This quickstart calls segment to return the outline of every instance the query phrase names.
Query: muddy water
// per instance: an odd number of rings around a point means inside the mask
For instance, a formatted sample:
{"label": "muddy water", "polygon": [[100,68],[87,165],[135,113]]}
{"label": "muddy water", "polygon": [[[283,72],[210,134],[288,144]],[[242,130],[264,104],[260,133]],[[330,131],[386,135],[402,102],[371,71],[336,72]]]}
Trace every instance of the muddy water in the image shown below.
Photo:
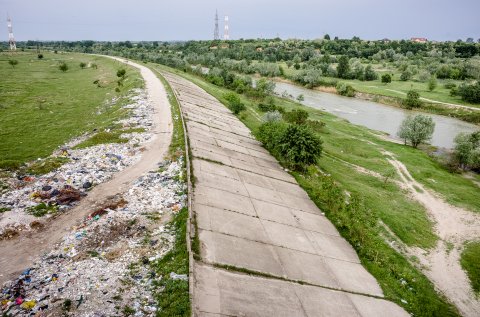
{"label": "muddy water", "polygon": [[[307,106],[325,111],[346,119],[352,123],[360,125],[376,130],[386,132],[392,137],[397,138],[396,134],[401,123],[406,116],[419,113],[368,101],[340,96],[333,94],[312,90],[286,83],[280,82],[276,82],[276,86],[275,91],[280,95],[285,91],[296,97],[303,93],[305,99],[302,103]],[[480,129],[478,126],[455,119],[437,115],[427,114],[432,117],[436,125],[434,133],[432,137],[431,144],[439,147],[452,148],[454,143],[454,139],[457,134],[461,132],[472,132]]]}

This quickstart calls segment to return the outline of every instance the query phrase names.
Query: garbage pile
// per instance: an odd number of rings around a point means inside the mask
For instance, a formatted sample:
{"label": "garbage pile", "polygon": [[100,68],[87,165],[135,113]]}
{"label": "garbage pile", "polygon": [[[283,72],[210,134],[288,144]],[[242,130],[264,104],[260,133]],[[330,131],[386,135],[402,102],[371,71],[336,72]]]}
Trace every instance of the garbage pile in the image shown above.
{"label": "garbage pile", "polygon": [[137,162],[140,158],[143,149],[141,145],[147,142],[152,138],[153,134],[148,132],[152,125],[153,106],[148,102],[145,91],[135,90],[136,95],[130,97],[131,103],[123,107],[131,110],[131,116],[118,122],[124,127],[144,128],[146,132],[137,132],[120,135],[128,139],[128,143],[120,143],[103,144],[81,149],[74,149],[74,147],[86,139],[84,135],[61,147],[53,156],[67,157],[69,161],[56,170],[42,176],[24,175],[19,175],[3,181],[11,189],[0,194],[0,208],[7,211],[0,213],[0,238],[7,232],[25,229],[29,229],[31,224],[39,217],[49,217],[58,212],[62,212],[70,208],[79,200],[88,193],[91,188],[110,179],[116,173]]}
{"label": "garbage pile", "polygon": [[[165,223],[169,215],[183,208],[186,203],[186,186],[183,180],[182,158],[175,162],[163,162],[159,171],[151,172],[139,178],[124,195],[114,197],[98,209],[90,212],[89,216],[71,230],[53,250],[36,261],[32,267],[28,268],[15,280],[6,283],[1,290],[0,299],[0,313],[15,316],[49,316],[53,315],[98,316],[117,316],[129,314],[136,316],[154,316],[156,312],[156,305],[153,293],[156,289],[154,281],[165,277],[157,276],[150,263],[162,257],[173,247],[176,233]],[[186,275],[178,275],[172,272],[170,278],[187,279]]]}

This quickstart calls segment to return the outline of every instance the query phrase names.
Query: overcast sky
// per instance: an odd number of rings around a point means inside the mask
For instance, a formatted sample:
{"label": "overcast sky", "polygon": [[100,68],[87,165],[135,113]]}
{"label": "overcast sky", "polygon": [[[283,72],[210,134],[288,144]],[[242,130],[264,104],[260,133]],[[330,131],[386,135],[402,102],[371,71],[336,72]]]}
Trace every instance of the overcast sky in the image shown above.
{"label": "overcast sky", "polygon": [[480,0],[329,0],[240,0],[236,1],[226,0],[137,0],[131,1],[114,0],[0,0],[0,16],[4,24],[1,41],[8,40],[6,21],[7,11],[12,19],[16,41],[33,40],[107,40],[111,41],[126,40],[176,40],[213,39],[215,9],[218,9],[220,34],[223,35],[223,16],[230,15],[230,35],[232,39],[247,38],[272,38],[278,36],[282,38],[301,38],[312,39],[322,37],[325,33],[342,38],[358,36],[364,39],[406,39],[412,37],[425,37],[432,40],[455,40],[469,37],[480,38]]}

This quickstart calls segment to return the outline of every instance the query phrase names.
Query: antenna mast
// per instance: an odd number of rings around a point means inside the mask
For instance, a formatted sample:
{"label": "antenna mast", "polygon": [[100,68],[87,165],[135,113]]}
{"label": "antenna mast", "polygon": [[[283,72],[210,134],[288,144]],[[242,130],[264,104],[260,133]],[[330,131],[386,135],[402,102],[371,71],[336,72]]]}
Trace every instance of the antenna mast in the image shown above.
{"label": "antenna mast", "polygon": [[218,16],[218,12],[216,9],[215,19],[215,23],[214,36],[214,40],[218,40],[220,39],[219,32]]}
{"label": "antenna mast", "polygon": [[229,18],[226,14],[225,18],[224,33],[224,40],[228,40],[230,39],[229,34],[229,26],[228,21],[229,23]]}
{"label": "antenna mast", "polygon": [[13,33],[12,23],[10,18],[7,14],[7,23],[9,35],[9,42],[10,50],[14,51],[15,49],[16,51],[16,44],[15,39]]}

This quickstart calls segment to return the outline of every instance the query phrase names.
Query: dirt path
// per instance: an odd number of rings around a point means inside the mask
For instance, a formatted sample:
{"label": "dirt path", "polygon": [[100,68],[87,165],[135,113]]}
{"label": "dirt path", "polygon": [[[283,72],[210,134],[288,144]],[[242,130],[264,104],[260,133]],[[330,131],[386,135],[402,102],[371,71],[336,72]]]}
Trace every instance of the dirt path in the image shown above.
{"label": "dirt path", "polygon": [[171,140],[173,128],[170,107],[166,92],[160,81],[151,70],[144,66],[118,58],[110,57],[120,62],[124,62],[139,69],[144,80],[149,99],[155,109],[154,116],[154,125],[151,131],[154,135],[153,140],[146,144],[144,153],[138,163],[127,168],[116,175],[109,181],[99,185],[92,190],[87,197],[80,202],[77,206],[66,213],[59,216],[49,223],[44,231],[22,234],[17,239],[0,241],[0,285],[17,275],[24,269],[33,263],[34,259],[41,255],[48,250],[64,236],[67,231],[90,212],[110,197],[123,192],[128,189],[131,182],[144,173],[155,168],[165,155]]}
{"label": "dirt path", "polygon": [[475,297],[467,276],[460,266],[460,256],[465,242],[480,239],[480,216],[469,211],[450,205],[441,198],[425,188],[411,176],[404,164],[394,158],[392,153],[383,152],[388,156],[388,160],[396,169],[401,178],[404,188],[408,190],[414,199],[424,205],[429,215],[435,222],[435,230],[440,239],[435,248],[428,251],[417,248],[406,248],[408,254],[418,258],[425,274],[448,299],[457,306],[463,316],[480,316],[480,301]]}

